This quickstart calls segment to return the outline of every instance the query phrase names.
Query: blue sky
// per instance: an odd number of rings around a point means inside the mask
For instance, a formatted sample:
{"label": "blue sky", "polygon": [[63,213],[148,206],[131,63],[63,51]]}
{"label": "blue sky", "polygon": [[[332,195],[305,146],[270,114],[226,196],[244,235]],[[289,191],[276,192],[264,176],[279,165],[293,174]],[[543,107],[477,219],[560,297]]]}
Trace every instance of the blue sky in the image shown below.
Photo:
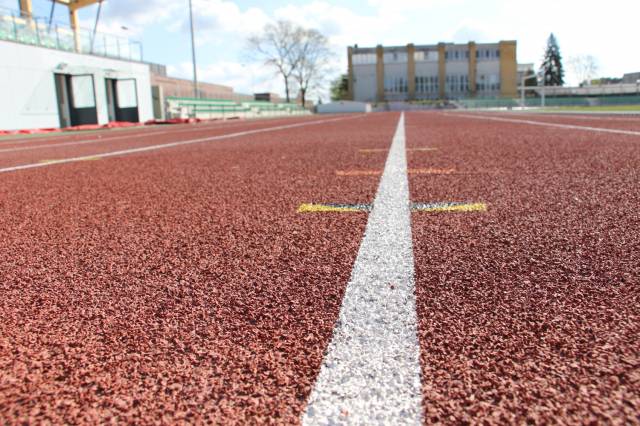
{"label": "blue sky", "polygon": [[[640,37],[640,26],[637,22],[640,11],[640,3],[636,0],[610,0],[605,3],[591,0],[527,0],[393,0],[293,1],[281,0],[259,1],[193,0],[196,17],[198,70],[202,80],[233,86],[238,92],[269,91],[282,92],[282,86],[272,72],[247,56],[244,48],[246,38],[259,30],[267,23],[277,19],[288,19],[305,26],[317,28],[330,38],[335,55],[331,77],[346,69],[346,46],[357,43],[362,46],[379,44],[398,45],[409,43],[430,44],[444,41],[467,42],[471,39],[479,42],[518,39],[518,62],[539,64],[547,36],[553,31],[559,40],[569,83],[576,83],[576,78],[568,63],[570,58],[581,55],[592,55],[598,60],[599,75],[618,77],[627,72],[640,71],[640,57],[636,44]],[[106,0],[99,31],[127,35],[143,42],[145,60],[166,64],[173,75],[190,79],[191,71],[187,0]],[[45,0],[33,0],[36,15],[48,16],[51,2]],[[90,7],[82,11],[83,26],[92,27],[97,7]],[[19,0],[0,0],[0,6],[15,8]],[[56,20],[68,22],[63,8],[59,6]]]}

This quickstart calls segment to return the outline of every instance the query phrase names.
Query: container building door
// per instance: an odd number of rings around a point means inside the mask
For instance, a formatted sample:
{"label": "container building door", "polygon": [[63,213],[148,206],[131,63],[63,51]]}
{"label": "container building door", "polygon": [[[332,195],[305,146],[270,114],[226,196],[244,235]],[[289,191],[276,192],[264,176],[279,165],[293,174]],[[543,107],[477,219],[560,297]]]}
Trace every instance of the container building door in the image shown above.
{"label": "container building door", "polygon": [[109,120],[121,122],[139,122],[139,117],[136,79],[106,79],[107,95],[107,101],[109,112]]}
{"label": "container building door", "polygon": [[77,75],[55,74],[56,89],[58,100],[58,105],[61,127],[75,126],[89,124],[98,124],[98,120],[93,79],[93,75]]}

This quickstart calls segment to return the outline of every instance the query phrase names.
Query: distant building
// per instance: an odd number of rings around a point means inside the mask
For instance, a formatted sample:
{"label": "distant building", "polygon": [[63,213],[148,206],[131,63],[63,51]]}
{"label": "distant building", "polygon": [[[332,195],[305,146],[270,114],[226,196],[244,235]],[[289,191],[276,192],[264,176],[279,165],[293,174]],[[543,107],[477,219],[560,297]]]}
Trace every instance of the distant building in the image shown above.
{"label": "distant building", "polygon": [[640,72],[636,72],[632,73],[627,73],[623,75],[622,82],[624,84],[637,84],[640,80]]}
{"label": "distant building", "polygon": [[413,45],[385,47],[348,47],[348,58],[349,99],[362,102],[389,101],[406,101],[426,99],[456,99],[472,97],[517,97],[517,76],[516,41],[502,41],[494,44],[478,44],[471,42],[464,44],[440,43],[436,45]]}

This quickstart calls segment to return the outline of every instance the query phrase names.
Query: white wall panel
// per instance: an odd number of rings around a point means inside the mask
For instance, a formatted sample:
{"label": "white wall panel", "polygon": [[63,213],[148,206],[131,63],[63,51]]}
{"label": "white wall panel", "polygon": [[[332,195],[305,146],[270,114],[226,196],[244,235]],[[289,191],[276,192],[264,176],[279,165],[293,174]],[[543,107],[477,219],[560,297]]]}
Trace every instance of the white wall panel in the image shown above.
{"label": "white wall panel", "polygon": [[95,90],[95,100],[98,111],[99,124],[106,124],[108,120],[106,97],[105,78],[136,78],[140,121],[145,121],[153,118],[149,68],[147,64],[73,53],[5,41],[0,41],[0,130],[9,130],[60,127],[54,78],[54,73],[71,74],[93,74]]}

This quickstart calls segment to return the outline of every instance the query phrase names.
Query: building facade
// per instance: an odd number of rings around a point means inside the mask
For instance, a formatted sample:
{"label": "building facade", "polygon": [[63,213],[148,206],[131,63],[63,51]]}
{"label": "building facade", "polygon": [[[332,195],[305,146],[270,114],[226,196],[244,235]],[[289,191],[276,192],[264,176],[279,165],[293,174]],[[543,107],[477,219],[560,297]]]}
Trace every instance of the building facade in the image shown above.
{"label": "building facade", "polygon": [[517,78],[516,41],[502,41],[498,43],[486,44],[478,44],[471,42],[464,44],[440,43],[436,45],[412,45],[402,46],[362,48],[356,46],[348,48],[349,99],[363,102],[408,101],[434,99],[460,99],[472,97],[517,97]]}

